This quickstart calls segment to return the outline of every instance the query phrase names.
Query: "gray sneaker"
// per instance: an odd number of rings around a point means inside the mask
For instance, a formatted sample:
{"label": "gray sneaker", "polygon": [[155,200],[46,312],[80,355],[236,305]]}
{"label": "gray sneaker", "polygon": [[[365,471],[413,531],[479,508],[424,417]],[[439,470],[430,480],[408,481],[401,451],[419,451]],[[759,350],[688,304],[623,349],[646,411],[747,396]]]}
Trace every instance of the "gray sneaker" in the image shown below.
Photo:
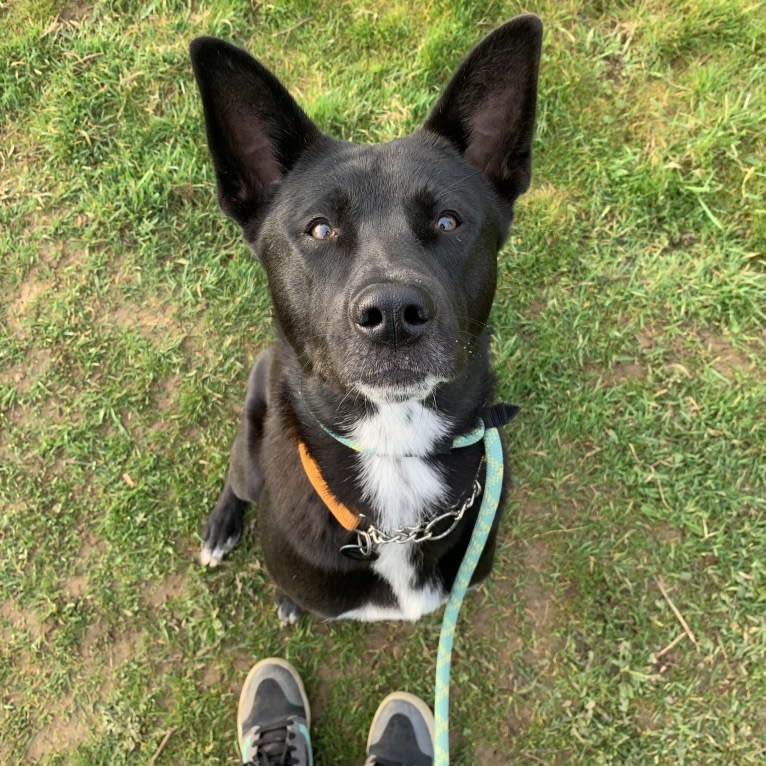
{"label": "gray sneaker", "polygon": [[314,766],[309,732],[310,720],[309,703],[300,676],[290,663],[278,658],[271,658],[260,661],[251,669],[244,683],[240,697],[238,711],[238,736],[243,763],[252,766]]}
{"label": "gray sneaker", "polygon": [[374,717],[368,737],[366,766],[432,766],[434,755],[433,741],[434,733],[434,720],[432,712],[426,703],[416,696],[403,692],[394,692],[383,700]]}

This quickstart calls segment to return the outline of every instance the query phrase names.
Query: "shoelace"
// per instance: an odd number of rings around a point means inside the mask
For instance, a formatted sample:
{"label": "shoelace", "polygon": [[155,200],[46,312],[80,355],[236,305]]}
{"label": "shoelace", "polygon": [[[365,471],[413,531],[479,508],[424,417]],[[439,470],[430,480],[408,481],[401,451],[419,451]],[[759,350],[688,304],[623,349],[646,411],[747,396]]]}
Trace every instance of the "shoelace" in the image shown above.
{"label": "shoelace", "polygon": [[243,766],[299,766],[300,762],[294,755],[297,747],[291,740],[296,740],[296,735],[292,728],[294,724],[293,719],[255,728],[250,746],[255,756],[255,760],[250,760]]}

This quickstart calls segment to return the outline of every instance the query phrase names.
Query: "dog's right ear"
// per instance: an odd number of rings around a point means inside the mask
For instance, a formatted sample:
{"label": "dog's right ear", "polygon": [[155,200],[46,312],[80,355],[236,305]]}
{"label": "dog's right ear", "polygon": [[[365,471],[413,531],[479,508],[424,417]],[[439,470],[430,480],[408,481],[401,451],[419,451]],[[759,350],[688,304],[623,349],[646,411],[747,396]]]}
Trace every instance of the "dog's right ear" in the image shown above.
{"label": "dog's right ear", "polygon": [[269,188],[288,173],[303,152],[321,136],[319,129],[306,115],[274,75],[243,50],[217,38],[201,37],[191,42],[190,53],[194,72],[202,99],[209,147],[216,171],[219,202],[223,211],[243,226],[257,215],[258,209],[268,196]]}

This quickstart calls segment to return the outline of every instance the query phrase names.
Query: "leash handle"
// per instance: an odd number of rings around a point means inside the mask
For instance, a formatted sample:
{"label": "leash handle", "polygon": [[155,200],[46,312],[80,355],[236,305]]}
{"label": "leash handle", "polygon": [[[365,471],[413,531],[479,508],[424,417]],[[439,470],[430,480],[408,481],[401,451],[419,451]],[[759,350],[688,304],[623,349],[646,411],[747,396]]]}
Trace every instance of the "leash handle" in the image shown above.
{"label": "leash handle", "polygon": [[503,481],[503,461],[502,446],[497,426],[485,429],[484,442],[487,467],[484,494],[476,523],[465,555],[459,569],[446,606],[441,628],[436,667],[434,715],[435,719],[434,748],[434,766],[449,766],[449,693],[451,658],[458,615],[465,595],[489,535],[499,504]]}

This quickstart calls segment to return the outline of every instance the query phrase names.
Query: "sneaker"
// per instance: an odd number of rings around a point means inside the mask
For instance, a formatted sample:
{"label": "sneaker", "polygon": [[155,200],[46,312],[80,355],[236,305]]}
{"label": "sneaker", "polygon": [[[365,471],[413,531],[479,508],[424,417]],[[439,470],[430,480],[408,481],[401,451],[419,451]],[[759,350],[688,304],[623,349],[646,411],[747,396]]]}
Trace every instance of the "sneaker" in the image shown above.
{"label": "sneaker", "polygon": [[434,720],[432,712],[425,702],[413,695],[403,692],[394,692],[383,700],[374,717],[368,737],[366,766],[432,766],[434,755],[433,739],[434,733]]}
{"label": "sneaker", "polygon": [[243,685],[238,706],[238,737],[243,763],[252,766],[314,766],[309,732],[310,720],[309,702],[299,674],[288,662],[277,658],[261,660],[251,669]]}

